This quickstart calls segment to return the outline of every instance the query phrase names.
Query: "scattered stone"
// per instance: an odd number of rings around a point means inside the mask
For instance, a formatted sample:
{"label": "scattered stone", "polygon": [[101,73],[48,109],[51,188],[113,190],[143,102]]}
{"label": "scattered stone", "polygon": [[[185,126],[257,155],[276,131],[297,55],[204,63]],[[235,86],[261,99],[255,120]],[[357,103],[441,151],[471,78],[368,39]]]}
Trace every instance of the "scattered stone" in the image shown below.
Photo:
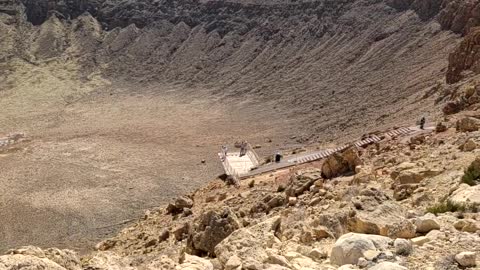
{"label": "scattered stone", "polygon": [[286,188],[285,192],[288,197],[295,197],[300,195],[309,190],[310,186],[315,182],[321,178],[321,172],[316,169],[311,169],[307,170],[303,170],[296,173],[290,178],[290,182]]}
{"label": "scattered stone", "polygon": [[462,132],[471,132],[479,130],[480,124],[480,120],[477,119],[472,117],[466,117],[457,121],[456,126],[456,130]]}
{"label": "scattered stone", "polygon": [[411,239],[411,240],[413,244],[414,245],[421,246],[425,244],[426,243],[431,241],[430,239],[424,236],[419,236],[421,237],[416,237]]}
{"label": "scattered stone", "polygon": [[462,252],[456,255],[455,254],[455,259],[458,264],[463,267],[472,267],[476,266],[476,253],[474,252]]}
{"label": "scattered stone", "polygon": [[436,125],[435,131],[438,133],[444,132],[447,131],[447,126],[441,122],[438,122]]}
{"label": "scattered stone", "polygon": [[291,206],[295,206],[297,202],[297,198],[295,197],[289,197],[288,202],[289,205]]}
{"label": "scattered stone", "polygon": [[173,204],[171,202],[167,207],[167,214],[176,214],[180,213],[186,208],[188,209],[193,207],[193,200],[185,196],[180,196],[182,197],[178,197]]}
{"label": "scattered stone", "polygon": [[460,147],[461,150],[466,152],[470,152],[474,150],[478,147],[477,143],[472,139],[470,138],[463,144]]}
{"label": "scattered stone", "polygon": [[426,215],[425,216],[416,218],[415,221],[416,231],[419,233],[427,233],[432,230],[436,230],[440,229],[440,226],[436,220],[435,215],[434,215],[430,213]]}
{"label": "scattered stone", "polygon": [[394,240],[395,253],[399,255],[403,255],[407,256],[412,252],[413,248],[412,242],[410,240],[399,238],[398,238]]}
{"label": "scattered stone", "polygon": [[480,230],[480,222],[478,222],[472,219],[461,219],[463,220],[458,220],[458,221],[454,223],[454,226],[457,230],[467,232],[474,233]]}

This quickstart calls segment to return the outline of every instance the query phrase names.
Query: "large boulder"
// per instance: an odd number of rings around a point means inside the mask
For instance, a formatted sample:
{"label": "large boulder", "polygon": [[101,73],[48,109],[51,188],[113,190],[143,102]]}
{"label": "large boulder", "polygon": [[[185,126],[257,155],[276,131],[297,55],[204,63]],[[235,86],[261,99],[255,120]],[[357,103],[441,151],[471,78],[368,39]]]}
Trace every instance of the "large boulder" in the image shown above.
{"label": "large boulder", "polygon": [[335,243],[331,251],[330,259],[332,263],[341,266],[347,264],[357,264],[359,258],[364,257],[364,253],[368,251],[382,251],[386,250],[393,241],[389,238],[384,236],[364,234],[353,233],[349,233],[340,237]]}
{"label": "large boulder", "polygon": [[451,196],[450,195],[450,200],[457,203],[468,204],[480,204],[480,185],[470,186],[466,184],[461,184],[457,190],[453,192]]}
{"label": "large boulder", "polygon": [[341,175],[350,172],[354,172],[356,167],[363,164],[363,163],[359,156],[357,148],[352,146],[346,149],[341,152],[337,152],[328,157],[324,162],[322,166],[322,176],[325,178],[330,179]]}
{"label": "large boulder", "polygon": [[244,263],[248,261],[260,263],[264,262],[268,257],[267,248],[272,248],[273,245],[281,241],[274,235],[279,226],[280,222],[280,216],[276,216],[265,221],[247,228],[242,228],[235,231],[222,241],[215,247],[215,255],[224,266],[231,257],[236,256]]}
{"label": "large boulder", "polygon": [[455,254],[455,259],[458,264],[463,267],[472,267],[476,266],[476,253],[474,252],[462,252],[456,255]]}
{"label": "large boulder", "polygon": [[191,236],[189,239],[189,245],[194,251],[202,251],[213,255],[215,246],[223,240],[233,232],[241,227],[241,225],[234,212],[229,208],[228,207],[221,209],[215,209],[207,210],[194,220],[191,230]]}
{"label": "large boulder", "polygon": [[441,170],[437,170],[422,168],[413,168],[411,169],[407,169],[398,171],[398,173],[392,173],[392,175],[391,175],[394,180],[395,185],[416,184],[420,183],[422,180],[428,177],[433,177],[438,175],[442,172]]}
{"label": "large boulder", "polygon": [[310,188],[315,182],[321,178],[321,171],[317,169],[309,169],[307,170],[303,170],[296,173],[291,177],[288,185],[285,191],[287,197],[294,197],[298,196],[302,194]]}
{"label": "large boulder", "polygon": [[471,132],[479,130],[480,124],[480,120],[472,117],[466,117],[461,119],[456,122],[456,130],[462,132]]}
{"label": "large boulder", "polygon": [[376,234],[396,238],[410,238],[415,237],[416,230],[414,225],[410,220],[405,219],[406,211],[402,206],[394,202],[387,201],[375,206],[373,210],[361,210],[357,211],[355,216],[350,218],[348,224],[349,230],[353,232],[371,234]]}

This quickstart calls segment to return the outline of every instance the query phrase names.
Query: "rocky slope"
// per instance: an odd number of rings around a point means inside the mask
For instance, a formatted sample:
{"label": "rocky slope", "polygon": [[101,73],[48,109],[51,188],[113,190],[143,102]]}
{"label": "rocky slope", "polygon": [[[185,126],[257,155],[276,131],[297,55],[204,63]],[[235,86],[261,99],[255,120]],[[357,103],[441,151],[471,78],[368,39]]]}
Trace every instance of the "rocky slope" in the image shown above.
{"label": "rocky slope", "polygon": [[[275,104],[273,110],[279,115],[298,119],[323,141],[356,135],[373,128],[389,126],[391,122],[411,121],[416,117],[434,111],[421,99],[443,74],[447,64],[447,55],[457,43],[457,37],[446,29],[461,33],[455,19],[461,7],[436,1],[324,1],[266,1],[195,1],[24,1],[26,19],[38,26],[31,26],[20,22],[21,28],[10,19],[1,24],[1,35],[8,37],[3,40],[2,58],[16,57],[32,63],[59,59],[79,62],[85,77],[96,71],[106,78],[156,86],[160,88],[173,84],[183,86],[185,95],[217,96],[243,100],[247,98],[260,102],[271,101]],[[5,1],[13,9],[15,1]],[[354,127],[367,124],[362,131]],[[361,121],[356,117],[360,113],[363,117]]]}
{"label": "rocky slope", "polygon": [[[1,269],[15,269],[19,266],[36,269],[202,269],[427,269],[478,269],[480,248],[480,184],[478,178],[480,163],[478,158],[480,121],[477,112],[468,111],[446,118],[446,122],[438,124],[436,129],[406,137],[388,138],[381,142],[361,149],[351,148],[339,155],[332,156],[325,162],[314,163],[244,180],[238,188],[230,186],[219,179],[192,193],[178,198],[168,205],[147,211],[143,218],[114,237],[97,244],[98,251],[80,259],[72,251],[29,247],[12,250],[0,258]],[[321,178],[326,165],[330,171],[347,173],[331,179]]]}
{"label": "rocky slope", "polygon": [[[215,149],[202,149],[209,141],[191,139],[175,127],[194,121],[220,124],[207,126],[192,125],[197,133],[208,133],[218,144],[234,135],[218,138],[217,126],[233,125],[236,134],[261,141],[264,134],[286,136],[299,135],[297,142],[341,142],[374,130],[410,123],[425,113],[428,120],[444,120],[440,106],[447,115],[446,131],[407,140],[398,139],[364,149],[352,149],[356,162],[332,160],[328,164],[347,164],[346,171],[356,170],[355,176],[344,175],[330,180],[322,179],[323,163],[251,179],[236,189],[218,180],[172,204],[147,212],[144,219],[97,246],[99,251],[80,259],[73,251],[24,247],[0,257],[0,268],[13,269],[22,265],[46,269],[326,269],[347,268],[394,269],[452,269],[471,265],[478,250],[478,207],[470,201],[478,198],[478,186],[460,185],[463,170],[476,158],[479,92],[477,70],[477,1],[422,1],[418,0],[366,1],[110,1],[0,0],[0,63],[1,127],[9,132],[24,128],[34,136],[23,145],[1,152],[4,187],[0,203],[5,219],[1,245],[18,245],[41,235],[38,245],[50,246],[49,235],[55,229],[54,243],[83,250],[90,240],[113,233],[109,226],[137,216],[138,210],[200,185],[201,181],[179,176],[178,171],[190,170],[191,175],[198,178],[216,174],[202,167],[190,166]],[[189,141],[179,162],[170,154]],[[21,203],[9,201],[15,188],[21,190]],[[178,110],[166,97],[173,92],[181,102]],[[156,130],[159,120],[171,114],[176,118]],[[19,212],[39,216],[33,220],[23,220]],[[175,181],[158,181],[160,171],[162,177],[176,175]],[[185,153],[200,148],[191,159],[185,162]],[[152,151],[160,140],[166,153]],[[241,115],[219,121],[216,115]],[[158,160],[167,163],[157,172]],[[258,127],[263,120],[272,125]],[[229,109],[213,107],[219,103]],[[251,123],[235,122],[244,118]],[[456,202],[448,205],[446,197]],[[175,131],[166,137],[165,130]]]}

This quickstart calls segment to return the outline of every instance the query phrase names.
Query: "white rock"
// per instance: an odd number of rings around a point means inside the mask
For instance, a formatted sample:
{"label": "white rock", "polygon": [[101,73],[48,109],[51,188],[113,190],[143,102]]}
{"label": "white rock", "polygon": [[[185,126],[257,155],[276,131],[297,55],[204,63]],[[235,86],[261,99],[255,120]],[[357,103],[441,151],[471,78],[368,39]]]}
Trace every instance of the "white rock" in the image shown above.
{"label": "white rock", "polygon": [[455,256],[455,259],[460,266],[467,267],[471,267],[476,266],[476,253],[474,252],[461,252]]}
{"label": "white rock", "polygon": [[414,245],[421,246],[426,243],[432,240],[430,240],[430,239],[424,236],[419,236],[421,237],[417,237],[412,239],[411,240]]}
{"label": "white rock", "polygon": [[332,263],[340,266],[347,264],[357,264],[359,258],[364,257],[364,252],[371,250],[375,251],[378,250],[385,250],[392,241],[390,238],[382,236],[376,235],[372,235],[352,233],[348,233],[340,237],[336,242],[332,249],[330,259]]}
{"label": "white rock", "polygon": [[461,203],[463,203],[480,204],[480,185],[470,186],[466,184],[461,184],[457,190],[450,196],[450,200],[454,202]]}

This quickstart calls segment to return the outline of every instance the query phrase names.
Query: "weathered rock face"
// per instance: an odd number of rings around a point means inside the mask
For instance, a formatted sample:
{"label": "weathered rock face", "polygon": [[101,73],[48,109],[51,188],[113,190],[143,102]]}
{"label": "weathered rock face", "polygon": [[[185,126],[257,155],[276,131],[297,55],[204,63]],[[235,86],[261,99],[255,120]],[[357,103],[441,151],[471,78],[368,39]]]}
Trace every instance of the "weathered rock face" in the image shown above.
{"label": "weathered rock face", "polygon": [[241,225],[236,216],[228,207],[224,209],[214,210],[209,210],[200,215],[200,217],[193,222],[191,236],[189,239],[189,245],[193,250],[195,252],[204,252],[213,255],[215,246],[228,236],[234,231],[240,228]]}
{"label": "weathered rock face", "polygon": [[479,130],[480,124],[480,120],[472,117],[466,117],[457,121],[456,126],[457,131],[466,132],[470,132]]}
{"label": "weathered rock face", "polygon": [[480,73],[480,28],[473,28],[468,34],[457,48],[450,54],[448,58],[449,62],[448,69],[446,76],[447,83],[455,83],[459,81],[463,78],[462,73],[469,70],[475,73]]}
{"label": "weathered rock face", "polygon": [[322,166],[322,176],[328,179],[330,179],[345,173],[350,172],[354,172],[356,167],[363,164],[359,156],[358,151],[356,147],[349,147],[341,152],[333,154],[325,160]]}

